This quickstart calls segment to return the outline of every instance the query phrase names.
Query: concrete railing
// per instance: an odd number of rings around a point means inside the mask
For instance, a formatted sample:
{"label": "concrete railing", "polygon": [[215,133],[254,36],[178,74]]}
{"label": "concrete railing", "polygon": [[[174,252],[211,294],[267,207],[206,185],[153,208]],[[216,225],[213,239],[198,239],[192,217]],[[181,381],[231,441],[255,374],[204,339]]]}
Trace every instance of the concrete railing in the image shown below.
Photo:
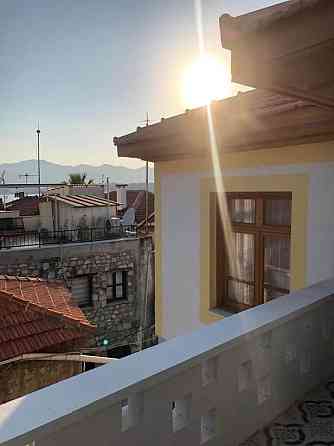
{"label": "concrete railing", "polygon": [[334,279],[316,285],[231,317],[186,336],[177,338],[114,363],[72,378],[0,406],[0,444],[26,446],[95,445],[104,446],[116,444],[126,445],[237,445],[289,407],[293,402],[334,373]]}

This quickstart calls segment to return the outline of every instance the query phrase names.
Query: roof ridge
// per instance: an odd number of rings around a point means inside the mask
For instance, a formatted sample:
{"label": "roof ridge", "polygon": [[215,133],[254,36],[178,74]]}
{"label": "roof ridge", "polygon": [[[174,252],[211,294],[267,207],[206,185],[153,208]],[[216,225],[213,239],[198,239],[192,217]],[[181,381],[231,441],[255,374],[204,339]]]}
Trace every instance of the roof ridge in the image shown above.
{"label": "roof ridge", "polygon": [[30,307],[40,312],[47,313],[51,316],[64,319],[71,324],[75,324],[81,327],[86,328],[90,330],[93,329],[95,330],[95,326],[90,323],[90,322],[70,316],[59,311],[55,309],[48,308],[40,304],[32,302],[14,294],[9,291],[5,290],[0,290],[0,296],[3,295],[9,300],[14,300],[18,303],[26,306],[25,311]]}
{"label": "roof ridge", "polygon": [[16,280],[20,282],[21,281],[34,282],[34,283],[38,282],[49,283],[57,283],[62,284],[60,283],[65,283],[63,279],[56,279],[58,278],[53,279],[37,277],[24,276],[14,275],[0,274],[0,280]]}

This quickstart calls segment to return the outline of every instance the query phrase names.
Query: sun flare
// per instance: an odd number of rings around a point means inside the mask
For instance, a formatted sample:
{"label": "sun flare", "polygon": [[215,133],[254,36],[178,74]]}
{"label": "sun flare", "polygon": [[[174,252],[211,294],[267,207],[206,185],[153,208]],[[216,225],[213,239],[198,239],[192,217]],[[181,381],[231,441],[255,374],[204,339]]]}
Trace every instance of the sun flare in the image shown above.
{"label": "sun flare", "polygon": [[206,55],[201,57],[185,70],[183,84],[183,89],[184,101],[187,107],[192,108],[209,104],[212,100],[224,98],[231,95],[231,83],[224,65],[212,56]]}

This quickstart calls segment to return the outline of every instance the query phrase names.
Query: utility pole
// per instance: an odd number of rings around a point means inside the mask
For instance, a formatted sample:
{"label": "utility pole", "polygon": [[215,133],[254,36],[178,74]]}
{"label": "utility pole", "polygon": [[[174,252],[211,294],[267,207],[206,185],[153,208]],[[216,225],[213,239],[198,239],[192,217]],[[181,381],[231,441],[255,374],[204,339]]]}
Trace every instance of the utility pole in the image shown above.
{"label": "utility pole", "polygon": [[36,131],[37,135],[37,143],[38,167],[38,194],[40,198],[41,196],[41,179],[40,162],[40,137],[39,120],[38,123],[38,127]]}
{"label": "utility pole", "polygon": [[[148,161],[146,161],[146,182],[145,201],[145,232],[147,235],[148,231],[148,176],[149,172],[148,165]],[[149,125],[149,115],[147,111],[146,122],[146,127],[150,126]]]}

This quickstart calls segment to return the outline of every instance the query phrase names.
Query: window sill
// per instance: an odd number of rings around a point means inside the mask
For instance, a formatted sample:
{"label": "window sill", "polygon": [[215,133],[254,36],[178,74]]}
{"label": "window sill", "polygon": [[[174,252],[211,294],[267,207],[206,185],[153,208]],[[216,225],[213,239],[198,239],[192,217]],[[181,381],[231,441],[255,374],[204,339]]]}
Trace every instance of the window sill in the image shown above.
{"label": "window sill", "polygon": [[129,300],[127,298],[123,298],[121,299],[113,299],[107,300],[107,305],[111,305],[120,304],[129,303]]}
{"label": "window sill", "polygon": [[224,318],[228,317],[233,316],[233,315],[238,313],[238,311],[234,311],[229,309],[229,310],[224,309],[224,308],[217,307],[209,310],[209,312],[214,314],[216,317],[217,315]]}
{"label": "window sill", "polygon": [[78,307],[82,310],[92,310],[94,309],[94,305],[92,304],[89,304],[85,305],[78,305]]}

